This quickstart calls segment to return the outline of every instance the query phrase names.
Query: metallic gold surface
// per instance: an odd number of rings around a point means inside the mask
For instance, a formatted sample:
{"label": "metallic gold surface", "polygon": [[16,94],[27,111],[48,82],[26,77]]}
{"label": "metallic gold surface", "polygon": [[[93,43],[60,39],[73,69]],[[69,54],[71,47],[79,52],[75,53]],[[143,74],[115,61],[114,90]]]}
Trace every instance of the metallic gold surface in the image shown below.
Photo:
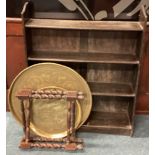
{"label": "metallic gold surface", "polygon": [[[22,122],[20,107],[20,101],[14,96],[17,92],[24,88],[28,88],[36,90],[50,86],[54,86],[60,89],[81,91],[84,92],[84,96],[85,96],[84,100],[78,102],[81,105],[79,106],[77,101],[76,126],[80,127],[84,123],[88,117],[90,113],[92,105],[92,98],[89,87],[85,81],[78,73],[71,69],[65,66],[53,63],[41,63],[32,66],[22,71],[16,78],[13,82],[10,88],[9,98],[10,108],[13,115],[19,122]],[[66,113],[67,107],[66,109],[67,104],[64,104],[64,99],[60,100],[55,100],[51,101],[46,99],[42,100],[34,100],[32,107],[33,120],[31,120],[31,130],[41,136],[49,138],[53,138],[62,137],[66,136],[67,123],[66,122],[67,117]],[[81,106],[82,117],[79,125],[80,113],[80,106]],[[52,111],[59,111],[56,113]],[[51,104],[51,102],[55,102]]]}
{"label": "metallic gold surface", "polygon": [[[58,138],[65,137],[67,134],[67,109],[69,102],[64,99],[35,99],[33,100],[32,109],[32,118],[30,127],[33,132],[40,136],[48,138]],[[81,109],[80,105],[77,100],[76,103],[76,115],[75,127],[76,129],[79,125],[81,120]],[[48,90],[59,91],[63,91],[66,90],[58,87],[53,87],[55,86],[51,87],[47,87],[39,90]]]}

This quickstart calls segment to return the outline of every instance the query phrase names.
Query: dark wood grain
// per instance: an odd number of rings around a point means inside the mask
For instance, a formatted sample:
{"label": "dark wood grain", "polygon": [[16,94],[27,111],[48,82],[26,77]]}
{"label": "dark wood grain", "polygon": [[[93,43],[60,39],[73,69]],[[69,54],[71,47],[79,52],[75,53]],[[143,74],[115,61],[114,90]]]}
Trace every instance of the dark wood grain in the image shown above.
{"label": "dark wood grain", "polygon": [[94,126],[87,125],[83,125],[79,130],[79,131],[84,132],[93,132],[107,134],[120,135],[131,136],[131,135],[133,131],[132,129],[122,128],[113,127],[109,126],[111,127],[100,126],[96,126],[92,125]]}
{"label": "dark wood grain", "polygon": [[143,28],[139,22],[131,22],[111,21],[88,21],[80,20],[82,21],[70,20],[62,20],[44,19],[34,19],[32,18],[28,20],[25,26],[28,28],[45,28],[62,29],[79,29],[84,30],[82,29],[89,30],[111,30],[116,31],[114,30],[129,31],[142,31],[143,29]]}
{"label": "dark wood grain", "polygon": [[93,96],[93,103],[94,103],[92,107],[92,111],[101,112],[108,112],[121,113],[126,112],[130,109],[128,109],[130,104],[133,104],[133,101],[134,97],[126,97],[110,96]]}
{"label": "dark wood grain", "polygon": [[[111,31],[91,31],[89,32],[88,41],[88,51],[91,52],[111,53],[116,54],[130,54],[135,55],[138,47],[137,46],[138,41],[140,38],[140,33],[138,32],[128,32],[130,31],[124,32],[120,30],[121,31],[115,31],[117,32]],[[139,54],[139,51],[138,52]]]}
{"label": "dark wood grain", "polygon": [[137,98],[136,113],[139,114],[148,114],[149,112],[149,25],[146,30],[145,37],[144,45],[145,45],[144,49],[144,53],[142,57],[141,66],[140,82],[139,83],[138,94]]}
{"label": "dark wood grain", "polygon": [[33,61],[46,61],[63,62],[70,62],[87,63],[115,63],[122,64],[139,64],[139,60],[138,59],[135,55],[126,54],[122,54],[104,53],[97,53],[79,52],[81,53],[73,52],[62,52],[50,51],[45,52],[29,51],[28,60]]}
{"label": "dark wood grain", "polygon": [[97,112],[92,112],[92,113],[89,118],[86,124],[85,124],[81,127],[81,131],[89,131],[98,132],[107,133],[116,134],[127,135],[131,135],[132,129],[131,122],[130,124],[129,116],[127,112],[121,113],[111,113],[103,112],[105,113]]}
{"label": "dark wood grain", "polygon": [[55,30],[37,29],[32,29],[31,32],[31,36],[27,39],[31,38],[32,42],[31,42],[33,50],[34,51],[39,51],[43,53],[46,51],[52,51],[50,50],[57,51],[61,51],[66,52],[70,51],[75,52],[79,52],[80,50],[80,31],[76,31],[70,30],[71,31],[61,30]]}
{"label": "dark wood grain", "polygon": [[[142,6],[140,12],[140,16],[139,20],[141,23],[143,27],[143,32],[142,30],[141,36],[139,50],[139,58],[140,62],[142,61],[142,57],[144,53],[145,48],[143,47],[145,47],[144,43],[146,35],[145,36],[147,21],[147,17],[145,13],[145,9],[144,6]],[[133,112],[130,117],[130,121],[131,121],[133,128],[135,124],[134,121],[134,119],[136,107],[137,97],[138,93],[138,89],[140,77],[141,65],[138,65],[137,76],[134,77],[135,80],[134,80],[136,96],[135,96],[132,109],[130,109],[130,111],[134,111]]]}
{"label": "dark wood grain", "polygon": [[137,74],[137,65],[130,65],[116,64],[112,64],[108,63],[110,64],[88,64],[87,67],[87,81],[91,82],[92,81],[107,83],[122,83],[131,85],[134,89],[135,88],[134,83],[133,85],[135,75]]}
{"label": "dark wood grain", "polygon": [[86,123],[87,125],[102,126],[110,126],[124,128],[131,128],[130,123],[130,122],[127,111],[123,113],[116,113],[108,112],[110,113],[106,112],[103,113],[99,112],[92,112],[92,116],[91,114],[89,118],[90,120],[89,122],[89,119],[87,123]]}
{"label": "dark wood grain", "polygon": [[92,95],[101,96],[119,96],[130,97],[134,97],[135,95],[134,91],[131,85],[130,84],[116,83],[110,83],[94,82],[88,82],[88,84],[91,90],[92,94]]}
{"label": "dark wood grain", "polygon": [[26,38],[29,51],[28,52],[28,60],[47,61],[69,61],[80,62],[111,63],[117,63],[138,64],[139,62],[138,58],[139,58],[138,52],[139,48],[139,41],[141,36],[140,33],[132,32],[114,32],[94,31],[88,32],[90,31],[68,30],[70,31],[65,30],[45,29],[26,29],[27,34]]}

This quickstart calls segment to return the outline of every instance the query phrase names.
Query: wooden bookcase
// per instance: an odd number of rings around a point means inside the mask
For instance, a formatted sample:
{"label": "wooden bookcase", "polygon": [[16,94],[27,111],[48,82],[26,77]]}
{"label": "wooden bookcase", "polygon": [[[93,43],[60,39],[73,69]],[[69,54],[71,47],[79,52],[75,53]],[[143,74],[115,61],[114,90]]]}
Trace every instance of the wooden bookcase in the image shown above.
{"label": "wooden bookcase", "polygon": [[28,64],[31,65],[40,62],[55,62],[66,65],[74,69],[82,75],[89,85],[93,96],[93,107],[90,116],[85,124],[79,130],[87,131],[108,133],[126,135],[132,135],[134,126],[134,117],[136,101],[140,70],[140,65],[143,49],[144,34],[146,26],[146,17],[143,7],[140,13],[139,21],[99,21],[65,20],[57,20],[45,18],[35,18],[35,11],[30,3],[26,2],[23,9],[22,14],[23,23]]}

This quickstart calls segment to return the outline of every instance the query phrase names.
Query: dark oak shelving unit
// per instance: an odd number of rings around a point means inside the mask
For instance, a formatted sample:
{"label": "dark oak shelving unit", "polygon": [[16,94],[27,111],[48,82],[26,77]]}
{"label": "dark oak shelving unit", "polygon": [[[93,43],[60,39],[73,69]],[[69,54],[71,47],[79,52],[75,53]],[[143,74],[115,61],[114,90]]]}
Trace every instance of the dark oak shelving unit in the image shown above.
{"label": "dark oak shelving unit", "polygon": [[87,121],[79,130],[97,132],[126,135],[132,135],[134,127],[134,116],[136,101],[140,70],[140,65],[143,49],[144,31],[145,33],[147,19],[143,6],[140,13],[139,21],[95,21],[73,20],[64,20],[46,19],[38,14],[36,19],[35,9],[30,2],[26,2],[23,8],[22,15],[26,46],[27,59],[30,65],[39,62],[56,62],[70,66],[81,74],[85,79],[90,87],[93,98],[93,105],[91,114]]}

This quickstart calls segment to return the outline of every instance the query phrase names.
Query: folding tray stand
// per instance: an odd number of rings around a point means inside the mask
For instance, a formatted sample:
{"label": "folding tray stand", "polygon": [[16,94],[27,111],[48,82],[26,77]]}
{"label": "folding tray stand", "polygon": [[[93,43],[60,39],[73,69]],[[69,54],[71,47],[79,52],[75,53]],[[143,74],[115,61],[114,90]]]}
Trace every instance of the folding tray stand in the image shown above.
{"label": "folding tray stand", "polygon": [[[21,106],[22,117],[23,125],[24,137],[21,141],[19,147],[23,149],[28,149],[36,147],[37,148],[55,148],[62,149],[70,151],[74,151],[79,149],[83,149],[84,145],[83,140],[75,136],[76,129],[75,128],[75,106],[76,100],[81,100],[84,98],[84,94],[82,92],[74,91],[62,91],[61,93],[56,91],[38,90],[24,89],[22,90],[16,94],[16,97],[20,100]],[[63,99],[61,98],[67,99],[65,100],[69,101],[68,107],[67,118],[67,136],[63,138],[46,138],[38,136],[33,136],[35,135],[30,134],[30,121],[32,116],[31,111],[31,106],[34,98],[35,99]]]}

